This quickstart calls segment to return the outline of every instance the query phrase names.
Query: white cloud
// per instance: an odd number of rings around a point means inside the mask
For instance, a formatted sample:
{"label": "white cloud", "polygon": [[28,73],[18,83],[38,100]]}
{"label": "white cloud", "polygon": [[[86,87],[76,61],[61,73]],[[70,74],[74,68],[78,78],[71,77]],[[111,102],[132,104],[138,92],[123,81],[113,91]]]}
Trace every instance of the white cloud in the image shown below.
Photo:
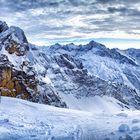
{"label": "white cloud", "polygon": [[127,2],[123,0],[120,3],[116,0],[89,0],[91,1],[83,0],[52,0],[54,1],[40,0],[36,1],[30,0],[26,1],[18,0],[0,0],[0,10],[2,11],[0,14],[0,20],[6,21],[9,25],[13,25],[21,27],[25,32],[30,42],[39,44],[41,45],[56,41],[65,40],[65,41],[74,40],[78,38],[84,39],[95,38],[109,38],[136,39],[140,39],[140,23],[139,25],[140,20],[139,16],[140,12],[140,1],[136,0],[133,1],[129,0]]}

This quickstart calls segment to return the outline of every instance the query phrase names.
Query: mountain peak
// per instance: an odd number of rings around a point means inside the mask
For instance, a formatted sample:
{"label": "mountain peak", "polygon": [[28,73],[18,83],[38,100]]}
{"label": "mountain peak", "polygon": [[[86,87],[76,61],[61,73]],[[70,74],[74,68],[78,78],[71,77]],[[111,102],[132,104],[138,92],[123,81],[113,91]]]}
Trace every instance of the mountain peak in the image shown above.
{"label": "mountain peak", "polygon": [[10,33],[13,33],[18,40],[15,41],[18,41],[20,43],[28,43],[28,42],[23,30],[18,27],[12,26],[8,29],[12,32]]}
{"label": "mountain peak", "polygon": [[0,33],[6,31],[8,28],[8,24],[7,26],[6,22],[0,21]]}
{"label": "mountain peak", "polygon": [[86,45],[92,46],[90,47],[95,47],[99,49],[106,49],[106,47],[104,45],[97,42],[93,40],[92,40]]}
{"label": "mountain peak", "polygon": [[5,22],[0,21],[0,46],[1,46],[0,48],[1,50],[3,45],[5,48],[5,50],[7,50],[9,54],[14,54],[14,53],[18,56],[22,56],[26,54],[26,53],[29,49],[28,42],[23,30],[18,27],[13,26],[9,27],[7,25]]}
{"label": "mountain peak", "polygon": [[89,43],[90,45],[94,45],[96,42],[93,40],[92,39]]}

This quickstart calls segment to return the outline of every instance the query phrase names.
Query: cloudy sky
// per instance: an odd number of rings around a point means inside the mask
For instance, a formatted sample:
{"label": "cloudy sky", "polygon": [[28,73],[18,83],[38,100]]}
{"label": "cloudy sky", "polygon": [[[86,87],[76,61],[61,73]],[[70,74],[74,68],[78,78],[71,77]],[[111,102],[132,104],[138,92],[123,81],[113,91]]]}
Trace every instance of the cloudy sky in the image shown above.
{"label": "cloudy sky", "polygon": [[124,49],[129,47],[133,47],[140,48],[140,0],[0,0],[0,20],[6,21],[9,25],[13,25],[21,27],[25,32],[27,37],[30,42],[39,45],[45,45],[52,44],[57,42],[62,43],[67,43],[71,42],[78,43],[86,43],[93,39],[102,43],[103,43],[109,47],[118,47]]}

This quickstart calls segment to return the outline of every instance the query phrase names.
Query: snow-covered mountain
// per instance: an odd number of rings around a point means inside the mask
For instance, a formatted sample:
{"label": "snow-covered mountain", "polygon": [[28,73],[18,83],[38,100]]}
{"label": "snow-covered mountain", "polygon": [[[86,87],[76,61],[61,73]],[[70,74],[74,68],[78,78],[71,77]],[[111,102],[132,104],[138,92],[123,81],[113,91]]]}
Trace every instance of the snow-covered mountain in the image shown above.
{"label": "snow-covered mountain", "polygon": [[99,43],[92,41],[85,45],[76,45],[72,44],[64,45],[56,44],[51,46],[41,47],[36,46],[29,43],[28,42],[26,37],[21,29],[17,27],[8,27],[6,23],[0,21],[0,68],[1,72],[0,79],[1,80],[0,84],[1,92],[3,96],[10,96],[17,97],[37,102],[43,103],[60,107],[65,107],[75,109],[93,111],[95,105],[100,104],[98,101],[98,97],[104,99],[109,96],[108,102],[113,102],[116,106],[118,105],[122,108],[133,108],[140,109],[140,50],[136,49],[121,50],[117,49],[108,49],[103,45]]}
{"label": "snow-covered mountain", "polygon": [[[48,66],[46,70],[42,72],[46,72],[47,77],[49,78],[52,84],[55,88],[59,94],[65,101],[68,106],[71,106],[71,102],[73,101],[77,102],[76,105],[79,104],[79,101],[83,102],[83,100],[89,100],[88,102],[92,107],[92,101],[89,99],[96,95],[103,96],[105,95],[113,97],[123,103],[128,107],[133,106],[131,107],[139,108],[139,104],[140,100],[139,96],[140,90],[140,78],[139,76],[140,72],[139,59],[131,55],[128,55],[127,50],[124,51],[116,49],[108,49],[103,45],[93,41],[86,45],[81,45],[77,46],[73,44],[64,45],[56,44],[50,47],[38,48],[38,50],[35,50],[33,54],[35,54],[43,61],[37,62],[45,67]],[[42,52],[42,56],[39,56],[37,53],[43,51]],[[45,63],[47,59],[48,64]],[[120,105],[124,106],[123,104]]]}
{"label": "snow-covered mountain", "polygon": [[8,27],[6,23],[4,22],[0,22],[0,91],[2,96],[10,96],[24,99],[36,102],[44,103],[53,105],[61,107],[66,107],[65,103],[64,103],[58,95],[56,91],[54,91],[50,85],[45,81],[43,82],[39,77],[38,71],[34,70],[37,68],[33,66],[32,58],[33,54],[30,50],[30,45],[28,42],[24,33],[20,28],[12,26],[13,27]]}

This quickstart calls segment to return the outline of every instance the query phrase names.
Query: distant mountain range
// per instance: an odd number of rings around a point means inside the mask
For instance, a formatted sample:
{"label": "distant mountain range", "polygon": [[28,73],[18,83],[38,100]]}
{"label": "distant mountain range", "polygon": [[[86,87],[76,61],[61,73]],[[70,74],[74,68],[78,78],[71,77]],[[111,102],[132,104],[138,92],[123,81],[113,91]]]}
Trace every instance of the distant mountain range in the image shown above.
{"label": "distant mountain range", "polygon": [[140,109],[140,49],[129,49],[125,50],[113,49],[108,49],[103,45],[94,41],[92,41],[85,45],[74,45],[73,43],[65,45],[56,44],[51,46],[41,47],[34,45],[30,44],[27,39],[23,31],[19,28],[14,26],[10,27],[4,22],[0,21],[0,91],[2,96],[7,96],[25,99],[30,101],[42,103],[60,107],[84,110],[92,109],[92,106],[95,105],[94,101],[95,98],[99,97],[103,99],[107,97],[108,98],[108,102],[112,102],[122,108],[133,108]]}

